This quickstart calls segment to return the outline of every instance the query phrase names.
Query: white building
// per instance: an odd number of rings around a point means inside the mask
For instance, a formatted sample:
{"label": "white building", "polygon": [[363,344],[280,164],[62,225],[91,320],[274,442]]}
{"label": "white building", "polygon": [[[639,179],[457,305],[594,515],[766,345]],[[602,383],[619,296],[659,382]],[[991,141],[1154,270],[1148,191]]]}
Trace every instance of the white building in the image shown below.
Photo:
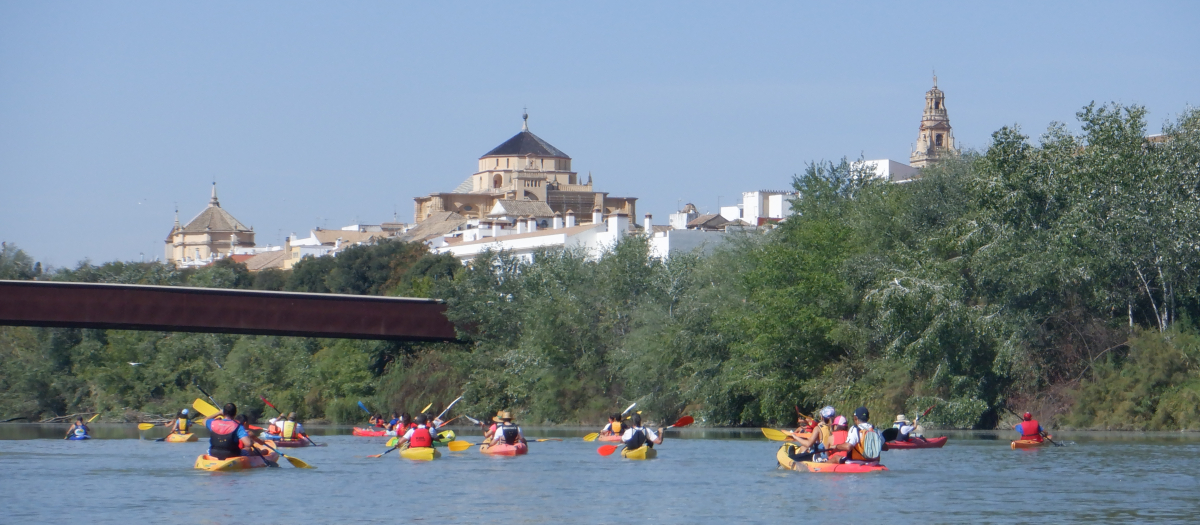
{"label": "white building", "polygon": [[725,206],[720,208],[720,215],[728,221],[740,221],[753,226],[761,226],[769,222],[777,222],[787,218],[791,212],[791,200],[798,194],[794,191],[761,190],[742,193],[742,203],[734,206]]}
{"label": "white building", "polygon": [[875,177],[889,182],[898,183],[903,183],[912,181],[918,176],[919,170],[909,165],[889,159],[857,161],[851,165],[855,168],[865,167],[873,171]]}

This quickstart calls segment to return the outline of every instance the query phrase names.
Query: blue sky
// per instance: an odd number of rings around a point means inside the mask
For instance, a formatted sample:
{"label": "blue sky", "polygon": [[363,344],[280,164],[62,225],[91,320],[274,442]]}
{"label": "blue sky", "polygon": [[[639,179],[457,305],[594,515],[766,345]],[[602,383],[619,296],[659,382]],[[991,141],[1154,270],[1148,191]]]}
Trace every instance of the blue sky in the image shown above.
{"label": "blue sky", "polygon": [[474,171],[476,158],[519,131],[522,107],[529,106],[531,130],[574,158],[574,167],[612,195],[638,197],[638,214],[653,213],[660,224],[683,201],[711,211],[753,189],[782,189],[812,160],[863,156],[907,161],[935,67],[959,145],[982,149],[999,126],[1016,123],[1036,138],[1052,120],[1075,125],[1074,112],[1093,100],[1146,105],[1152,129],[1200,100],[1200,2],[1006,2],[1000,7],[955,2],[680,3],[230,2],[209,2],[0,2],[0,238],[55,266],[161,256],[176,204],[185,223],[204,208],[214,178],[224,207],[258,232],[258,244],[279,244],[287,233],[391,220],[412,221],[413,197],[451,189]]}

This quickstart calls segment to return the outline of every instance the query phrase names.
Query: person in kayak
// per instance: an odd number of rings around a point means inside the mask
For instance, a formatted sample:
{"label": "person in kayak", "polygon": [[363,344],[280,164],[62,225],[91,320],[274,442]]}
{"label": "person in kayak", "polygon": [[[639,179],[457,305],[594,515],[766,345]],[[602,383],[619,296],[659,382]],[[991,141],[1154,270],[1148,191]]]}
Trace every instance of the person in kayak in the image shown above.
{"label": "person in kayak", "polygon": [[865,464],[878,464],[880,452],[888,449],[879,432],[868,422],[870,412],[864,407],[860,407],[855,410],[853,416],[856,424],[849,428],[846,442],[835,446],[836,450],[848,452],[844,463]]}
{"label": "person in kayak", "polygon": [[408,443],[409,448],[433,448],[434,435],[427,425],[428,420],[426,414],[421,414],[416,417],[415,426],[407,430],[403,436],[397,442],[397,448],[403,448],[404,443]]}
{"label": "person in kayak", "polygon": [[183,408],[177,415],[176,419],[173,423],[169,433],[186,434],[190,432],[191,421],[188,417],[189,411],[187,408]]}
{"label": "person in kayak", "polygon": [[1021,440],[1029,440],[1038,442],[1042,442],[1045,432],[1038,421],[1032,418],[1031,413],[1027,412],[1023,416],[1023,421],[1015,426],[1015,430],[1021,435]]}
{"label": "person in kayak", "polygon": [[279,436],[281,440],[299,440],[304,434],[303,425],[296,421],[296,417],[295,412],[290,412],[287,416],[286,420],[279,424],[280,433]]}
{"label": "person in kayak", "polygon": [[901,414],[896,417],[893,427],[899,431],[895,441],[906,442],[910,440],[910,435],[915,428],[915,425],[907,419],[906,415]]}
{"label": "person in kayak", "polygon": [[507,411],[500,411],[494,420],[498,423],[493,434],[491,445],[505,444],[510,445],[514,445],[518,443],[526,443],[526,440],[520,427],[513,423],[513,418],[511,413]]}
{"label": "person in kayak", "polygon": [[90,430],[81,416],[70,426],[64,439],[74,436],[79,438],[88,437],[90,434]]}
{"label": "person in kayak", "polygon": [[626,446],[626,450],[636,450],[644,445],[653,448],[653,445],[663,443],[663,437],[661,430],[657,433],[650,429],[642,426],[642,422],[640,414],[633,414],[629,421],[629,426],[622,435],[622,441]]}
{"label": "person in kayak", "polygon": [[210,431],[210,447],[207,455],[223,460],[245,454],[242,449],[248,452],[253,450],[253,442],[246,428],[236,420],[237,414],[237,406],[232,403],[226,403],[219,414],[206,418],[205,427]]}
{"label": "person in kayak", "polygon": [[789,450],[789,457],[796,461],[811,461],[818,455],[834,449],[835,443],[833,439],[833,419],[837,417],[835,409],[831,406],[826,406],[819,411],[818,415],[820,419],[810,431],[810,436],[803,438],[797,438],[797,444],[794,448]]}
{"label": "person in kayak", "polygon": [[603,436],[618,435],[623,434],[622,418],[621,414],[613,414],[608,417],[608,422],[605,427],[601,430],[600,434]]}

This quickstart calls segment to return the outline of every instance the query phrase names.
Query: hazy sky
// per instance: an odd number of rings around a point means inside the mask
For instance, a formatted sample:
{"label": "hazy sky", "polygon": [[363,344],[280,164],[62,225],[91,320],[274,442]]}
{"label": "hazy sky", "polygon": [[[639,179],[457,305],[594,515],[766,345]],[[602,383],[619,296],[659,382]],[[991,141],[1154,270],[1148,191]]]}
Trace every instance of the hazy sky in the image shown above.
{"label": "hazy sky", "polygon": [[711,211],[753,189],[788,189],[791,177],[812,160],[851,157],[908,159],[935,67],[959,145],[983,149],[995,129],[1015,122],[1036,138],[1052,120],[1075,124],[1074,113],[1089,101],[1145,104],[1153,130],[1200,98],[1200,2],[1004,2],[1002,7],[981,7],[975,2],[784,3],[616,2],[6,2],[0,3],[0,238],[53,265],[161,257],[177,203],[184,223],[204,209],[215,178],[223,207],[258,232],[258,245],[279,244],[289,232],[391,220],[412,221],[413,197],[454,188],[475,170],[477,158],[519,131],[522,107],[528,106],[531,130],[572,157],[574,168],[613,196],[638,196],[638,214],[653,213],[660,224],[683,201]]}

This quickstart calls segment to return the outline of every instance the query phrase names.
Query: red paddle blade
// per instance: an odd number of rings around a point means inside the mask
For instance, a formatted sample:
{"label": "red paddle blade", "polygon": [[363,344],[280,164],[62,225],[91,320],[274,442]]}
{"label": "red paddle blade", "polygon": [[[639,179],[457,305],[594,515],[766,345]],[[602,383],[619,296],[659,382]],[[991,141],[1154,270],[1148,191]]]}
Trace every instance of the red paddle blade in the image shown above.
{"label": "red paddle blade", "polygon": [[618,445],[605,445],[598,448],[598,453],[603,456],[608,456],[614,453],[618,449]]}
{"label": "red paddle blade", "polygon": [[932,411],[932,409],[937,405],[932,405],[934,406],[930,406],[927,410],[922,413],[922,417],[926,416],[926,415]]}
{"label": "red paddle blade", "polygon": [[278,411],[277,407],[271,403],[268,399],[263,396],[260,395],[260,399],[265,402],[264,403],[277,411]]}
{"label": "red paddle blade", "polygon": [[683,416],[675,423],[670,427],[680,427],[689,425],[694,422],[694,418],[691,416]]}

